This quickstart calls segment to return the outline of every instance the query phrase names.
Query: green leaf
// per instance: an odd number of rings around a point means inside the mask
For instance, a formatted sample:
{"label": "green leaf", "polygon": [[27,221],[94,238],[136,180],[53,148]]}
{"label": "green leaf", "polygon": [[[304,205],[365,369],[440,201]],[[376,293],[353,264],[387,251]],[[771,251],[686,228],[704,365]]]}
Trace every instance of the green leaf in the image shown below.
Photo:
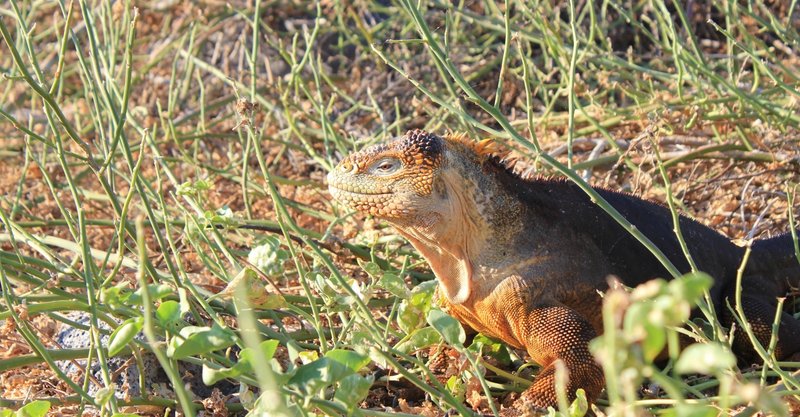
{"label": "green leaf", "polygon": [[180,333],[186,340],[180,340],[176,337],[172,338],[167,350],[167,354],[174,359],[181,359],[226,348],[235,343],[235,335],[231,330],[222,328],[215,323],[212,327],[187,326],[181,329]]}
{"label": "green leaf", "polygon": [[233,379],[246,373],[238,363],[230,368],[224,368],[216,369],[209,367],[204,361],[202,368],[202,379],[203,383],[209,386],[214,384],[221,380],[229,378]]}
{"label": "green leaf", "polygon": [[50,409],[50,403],[46,401],[39,400],[37,401],[33,401],[25,405],[19,409],[16,413],[16,417],[44,417]]}
{"label": "green leaf", "polygon": [[[149,301],[154,302],[166,297],[175,293],[174,289],[171,286],[163,284],[150,284],[146,287],[151,300]],[[142,301],[142,288],[140,288],[130,296],[127,302],[130,304],[141,305]]]}
{"label": "green leaf", "polygon": [[649,300],[665,293],[667,286],[667,282],[662,279],[654,279],[643,283],[635,287],[630,294],[633,301]]}
{"label": "green leaf", "polygon": [[710,289],[713,284],[713,280],[708,274],[701,272],[691,273],[677,279],[670,281],[669,286],[670,291],[680,299],[684,300],[694,305],[703,295],[706,290]]}
{"label": "green leaf", "polygon": [[302,351],[298,352],[298,356],[301,361],[303,364],[307,364],[319,359],[319,352],[315,350],[305,350],[307,351]]}
{"label": "green leaf", "polygon": [[655,303],[651,300],[640,300],[631,305],[625,314],[624,321],[624,335],[629,343],[639,343],[642,347],[644,356],[647,361],[652,361],[663,349],[666,344],[666,334],[664,318],[664,311]]}
{"label": "green leaf", "polygon": [[121,282],[112,287],[104,288],[101,293],[101,301],[105,304],[112,306],[119,306],[128,303],[132,293],[125,282]]}
{"label": "green leaf", "polygon": [[403,300],[398,307],[397,324],[402,331],[407,334],[422,326],[423,322],[422,318],[426,314],[419,308],[412,304],[410,300]]}
{"label": "green leaf", "polygon": [[375,281],[377,281],[377,286],[386,290],[397,297],[405,299],[409,297],[410,293],[403,279],[395,273],[391,272],[384,272],[377,263],[371,262],[364,262],[359,259],[358,263],[371,278]]}
{"label": "green leaf", "polygon": [[500,364],[507,365],[511,363],[511,358],[508,350],[504,344],[481,333],[478,333],[473,339],[471,344],[467,349],[477,353],[481,353],[485,355],[488,355],[499,361]]}
{"label": "green leaf", "polygon": [[289,305],[283,295],[279,294],[267,294],[263,301],[253,307],[264,309],[280,309],[285,308]]}
{"label": "green leaf", "polygon": [[251,307],[263,309],[274,309],[283,308],[288,305],[284,297],[280,294],[271,294],[268,292],[264,282],[256,270],[250,267],[245,267],[232,279],[222,291],[212,296],[212,298],[221,298],[227,300],[243,301],[237,297],[243,297]]}
{"label": "green leaf", "polygon": [[407,287],[405,281],[401,277],[396,274],[387,272],[383,276],[379,281],[378,285],[388,291],[392,294],[400,298],[404,299],[410,297],[410,292]]}
{"label": "green leaf", "polygon": [[311,394],[331,385],[354,373],[369,362],[370,359],[356,352],[338,349],[327,352],[326,356],[299,367],[295,373],[288,382],[302,392],[306,394]]}
{"label": "green leaf", "polygon": [[650,363],[655,360],[658,355],[663,351],[666,345],[667,338],[665,328],[651,323],[645,323],[645,330],[647,335],[641,343],[644,357],[647,362]]}
{"label": "green leaf", "polygon": [[462,346],[466,338],[465,332],[462,326],[457,320],[438,309],[431,309],[427,315],[427,322],[439,332],[447,343],[453,346]]}
{"label": "green leaf", "polygon": [[116,387],[113,383],[109,386],[106,386],[97,390],[94,395],[94,397],[99,405],[104,407],[107,406],[114,396]]}
{"label": "green leaf", "polygon": [[258,246],[253,247],[248,255],[248,262],[249,262],[268,276],[279,277],[283,272],[283,266],[285,262],[289,257],[289,252],[281,248],[281,240],[274,236],[265,236]]}
{"label": "green leaf", "polygon": [[[223,379],[229,378],[233,379],[244,374],[253,374],[253,367],[256,362],[254,356],[254,350],[250,348],[244,348],[239,355],[239,361],[233,367],[229,368],[214,369],[209,367],[204,363],[202,370],[202,376],[203,382],[207,385],[211,385]],[[279,343],[277,340],[267,340],[260,343],[259,347],[264,360],[268,361],[272,359]]]}
{"label": "green leaf", "polygon": [[454,397],[463,402],[465,398],[466,392],[467,387],[465,386],[464,382],[459,376],[453,375],[446,381],[445,385],[447,389]]}
{"label": "green leaf", "polygon": [[234,220],[233,212],[229,206],[223,205],[222,207],[217,209],[215,213],[215,216],[224,220],[223,223],[228,224]]}
{"label": "green leaf", "polygon": [[699,344],[691,344],[682,352],[675,365],[675,371],[680,374],[697,373],[711,375],[731,368],[736,365],[736,358],[727,348],[718,343],[711,343]]}
{"label": "green leaf", "polygon": [[341,380],[345,377],[354,373],[349,367],[336,360],[326,357],[324,357],[299,367],[288,383],[304,394],[312,394]]}
{"label": "green leaf", "polygon": [[[259,344],[260,353],[264,360],[267,361],[271,360],[273,358],[279,344],[278,340],[265,340]],[[240,362],[250,363],[251,364],[255,363],[253,355],[256,354],[254,350],[250,348],[244,348],[240,355]]]}
{"label": "green leaf", "polygon": [[429,281],[419,285],[412,289],[410,297],[402,301],[398,309],[397,323],[401,330],[407,334],[422,326],[424,322],[423,319],[431,308],[433,293],[437,284],[435,281]]}
{"label": "green leaf", "polygon": [[578,389],[576,392],[576,398],[569,407],[567,413],[569,417],[581,417],[585,416],[588,410],[588,401],[586,397],[584,389]]}
{"label": "green leaf", "polygon": [[196,193],[197,191],[193,185],[190,181],[186,181],[176,187],[176,194],[180,196],[190,196]]}
{"label": "green leaf", "polygon": [[367,395],[373,383],[372,377],[366,378],[357,374],[345,376],[339,383],[338,387],[334,395],[334,399],[342,403],[347,407],[348,411],[351,411],[356,408]]}
{"label": "green leaf", "polygon": [[315,283],[318,290],[321,291],[324,296],[332,298],[336,297],[338,295],[336,290],[332,286],[331,281],[326,277],[321,274],[315,273],[313,279]]}
{"label": "green leaf", "polygon": [[14,411],[9,409],[4,409],[0,408],[0,417],[11,417],[15,415]]}
{"label": "green leaf", "polygon": [[198,191],[206,191],[210,189],[212,185],[213,184],[209,181],[202,179],[200,180],[195,181],[194,186]]}
{"label": "green leaf", "polygon": [[174,332],[178,331],[183,323],[180,302],[169,300],[162,303],[161,304],[156,311],[155,315],[157,320],[162,327],[171,331]]}
{"label": "green leaf", "polygon": [[673,408],[664,410],[662,416],[667,417],[714,417],[720,415],[719,410],[715,405],[709,404],[691,404],[679,403]]}
{"label": "green leaf", "polygon": [[[319,414],[310,413],[309,411],[300,411],[298,405],[294,403],[287,405],[285,395],[271,391],[262,391],[254,401],[248,402],[245,400],[242,404],[247,404],[246,408],[248,412],[244,417],[297,417],[302,416],[315,417]],[[305,399],[307,402],[311,399]]]}
{"label": "green leaf", "polygon": [[143,317],[130,318],[124,322],[114,330],[109,339],[108,352],[109,356],[114,356],[120,352],[127,344],[133,340],[136,335],[140,332],[143,327]]}
{"label": "green leaf", "polygon": [[357,372],[362,368],[367,365],[370,361],[369,357],[350,350],[338,349],[329,350],[325,355],[325,357],[338,362],[347,367],[353,372]]}
{"label": "green leaf", "polygon": [[406,339],[396,345],[394,348],[403,353],[409,353],[413,351],[421,349],[440,343],[442,339],[437,330],[431,327],[425,327],[414,331]]}
{"label": "green leaf", "polygon": [[429,280],[431,281],[426,281],[419,284],[411,290],[414,295],[418,294],[427,294],[428,298],[431,299],[438,285],[437,280]]}
{"label": "green leaf", "polygon": [[365,262],[358,259],[358,263],[370,277],[376,280],[380,279],[383,274],[382,270],[378,264],[373,262]]}

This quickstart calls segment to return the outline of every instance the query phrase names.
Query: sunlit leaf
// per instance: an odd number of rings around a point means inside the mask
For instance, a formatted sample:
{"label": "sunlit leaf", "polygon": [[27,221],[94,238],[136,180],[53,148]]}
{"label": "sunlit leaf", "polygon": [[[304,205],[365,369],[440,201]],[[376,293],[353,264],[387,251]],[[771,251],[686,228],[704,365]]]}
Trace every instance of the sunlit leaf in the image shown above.
{"label": "sunlit leaf", "polygon": [[353,372],[358,372],[363,367],[367,365],[370,361],[368,357],[351,350],[337,349],[329,350],[325,355],[325,357],[336,361],[349,368]]}
{"label": "sunlit leaf", "polygon": [[[154,302],[174,294],[175,290],[171,286],[163,284],[150,284],[146,286],[151,303]],[[141,305],[142,301],[142,289],[140,288],[130,296],[127,301],[130,304]]]}
{"label": "sunlit leaf", "polygon": [[176,337],[172,339],[167,350],[167,354],[171,357],[177,359],[182,359],[191,356],[199,355],[228,347],[235,343],[235,336],[231,330],[222,328],[215,323],[212,327],[187,326],[181,329],[180,333],[186,340],[180,340]]}
{"label": "sunlit leaf", "polygon": [[50,409],[51,405],[48,401],[38,400],[29,403],[20,408],[16,413],[16,417],[44,417]]}
{"label": "sunlit leaf", "polygon": [[427,321],[432,326],[441,334],[443,339],[449,344],[453,346],[462,346],[466,338],[465,332],[462,326],[457,320],[438,309],[431,309],[427,315]]}
{"label": "sunlit leaf", "polygon": [[180,303],[172,300],[168,300],[161,303],[161,304],[156,311],[155,316],[160,325],[164,328],[173,331],[178,331],[183,323]]}
{"label": "sunlit leaf", "polygon": [[[211,385],[223,379],[230,378],[235,378],[244,374],[252,374],[256,362],[254,357],[255,351],[250,348],[244,348],[239,355],[239,360],[233,367],[216,369],[210,367],[204,363],[202,371],[202,376],[203,382],[207,385]],[[276,340],[267,340],[260,343],[259,347],[261,356],[266,363],[273,358],[279,342]]]}
{"label": "sunlit leaf", "polygon": [[442,338],[438,331],[431,327],[425,327],[413,331],[406,339],[396,345],[394,348],[401,352],[407,353],[434,345],[441,342]]}
{"label": "sunlit leaf", "polygon": [[682,352],[675,365],[675,371],[680,374],[697,373],[710,375],[722,371],[729,369],[736,365],[736,358],[726,347],[718,343],[711,343],[699,344],[691,344]]}
{"label": "sunlit leaf", "polygon": [[132,318],[127,320],[114,330],[112,334],[110,335],[108,349],[109,356],[114,356],[124,349],[135,337],[140,332],[143,327],[143,317],[138,317],[136,318]]}
{"label": "sunlit leaf", "polygon": [[400,298],[404,299],[410,297],[410,292],[407,287],[405,281],[401,277],[396,274],[387,272],[388,273],[384,273],[380,280],[379,279],[378,285],[388,291],[392,294]]}
{"label": "sunlit leaf", "polygon": [[585,416],[589,408],[587,399],[585,393],[584,389],[577,389],[576,392],[576,398],[569,407],[566,414],[570,417],[581,417]]}
{"label": "sunlit leaf", "polygon": [[366,378],[357,374],[353,374],[342,378],[334,395],[334,399],[344,404],[350,410],[354,409],[366,397],[373,382],[372,378]]}

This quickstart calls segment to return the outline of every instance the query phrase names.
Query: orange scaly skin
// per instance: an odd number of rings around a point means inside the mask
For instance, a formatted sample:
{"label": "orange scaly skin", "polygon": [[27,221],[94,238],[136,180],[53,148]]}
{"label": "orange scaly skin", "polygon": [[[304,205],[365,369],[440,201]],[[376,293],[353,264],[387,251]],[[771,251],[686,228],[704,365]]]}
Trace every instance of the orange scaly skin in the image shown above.
{"label": "orange scaly skin", "polygon": [[[462,136],[439,137],[416,129],[387,144],[374,146],[346,157],[327,177],[332,196],[353,209],[388,220],[428,261],[439,282],[440,303],[452,315],[471,328],[525,350],[543,368],[532,385],[515,405],[515,412],[556,405],[554,361],[562,360],[568,372],[567,394],[572,398],[576,389],[583,388],[592,402],[604,387],[603,372],[589,352],[588,343],[602,330],[600,292],[607,289],[607,276],[618,276],[625,285],[634,286],[651,279],[670,276],[657,259],[572,183],[558,180],[527,180],[519,178],[496,157],[492,142],[472,142]],[[795,257],[789,234],[756,242],[743,279],[743,302],[745,313],[762,345],[769,343],[777,298],[800,284],[800,264]],[[698,268],[716,278],[710,294],[723,325],[730,326],[733,320],[724,302],[734,294],[737,269],[744,251],[722,235],[686,217],[680,217],[681,229]],[[662,250],[678,269],[685,273],[691,270],[672,229],[671,213],[665,207],[625,194],[599,189],[601,195]],[[800,353],[800,321],[783,312],[775,357],[782,359]],[[756,355],[742,332],[736,334],[734,350],[741,359],[752,359]]]}

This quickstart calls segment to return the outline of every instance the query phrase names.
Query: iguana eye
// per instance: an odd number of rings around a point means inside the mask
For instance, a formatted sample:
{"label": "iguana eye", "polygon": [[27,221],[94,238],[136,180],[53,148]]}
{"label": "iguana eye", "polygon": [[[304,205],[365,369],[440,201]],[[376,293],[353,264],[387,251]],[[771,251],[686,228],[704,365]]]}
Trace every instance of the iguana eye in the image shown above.
{"label": "iguana eye", "polygon": [[373,174],[382,175],[388,175],[393,173],[399,169],[401,164],[399,160],[392,158],[386,158],[378,161],[372,166],[371,170]]}

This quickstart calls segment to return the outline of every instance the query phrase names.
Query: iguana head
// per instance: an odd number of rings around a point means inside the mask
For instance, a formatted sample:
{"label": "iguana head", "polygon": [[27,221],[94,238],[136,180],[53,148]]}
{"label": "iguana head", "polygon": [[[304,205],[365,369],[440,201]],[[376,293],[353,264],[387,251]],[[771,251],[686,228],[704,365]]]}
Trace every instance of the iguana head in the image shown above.
{"label": "iguana head", "polygon": [[394,141],[384,144],[373,146],[347,156],[328,175],[329,190],[335,199],[358,211],[398,222],[411,221],[425,211],[436,211],[436,198],[432,195],[435,181],[443,162],[443,139],[423,131],[414,130]]}
{"label": "iguana head", "polygon": [[498,233],[494,219],[500,205],[507,204],[508,200],[485,170],[484,163],[493,149],[490,141],[474,142],[457,135],[441,137],[419,130],[413,130],[389,143],[373,146],[347,156],[328,175],[329,190],[335,199],[355,210],[387,220],[420,251],[430,264],[451,302],[460,303],[465,302],[471,293],[474,264],[486,253],[483,249],[493,236]]}

